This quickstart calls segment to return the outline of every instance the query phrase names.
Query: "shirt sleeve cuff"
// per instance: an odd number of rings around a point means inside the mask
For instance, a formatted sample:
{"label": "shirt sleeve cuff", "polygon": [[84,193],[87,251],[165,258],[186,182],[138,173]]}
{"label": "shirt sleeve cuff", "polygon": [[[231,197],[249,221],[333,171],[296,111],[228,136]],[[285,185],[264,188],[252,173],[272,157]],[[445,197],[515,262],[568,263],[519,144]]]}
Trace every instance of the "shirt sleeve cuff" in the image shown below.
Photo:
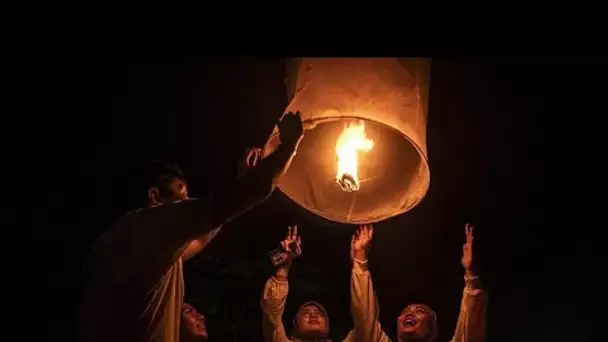
{"label": "shirt sleeve cuff", "polygon": [[287,296],[289,284],[285,281],[285,282],[278,280],[273,277],[271,277],[266,283],[264,291],[263,300],[269,300],[274,301],[283,299]]}
{"label": "shirt sleeve cuff", "polygon": [[481,282],[478,276],[474,275],[465,275],[464,277],[465,283],[465,287],[464,292],[469,295],[473,295],[474,296],[482,292],[482,289]]}
{"label": "shirt sleeve cuff", "polygon": [[281,280],[277,278],[274,276],[271,277],[271,278],[273,282],[277,283],[278,284],[288,284],[288,281],[286,280]]}
{"label": "shirt sleeve cuff", "polygon": [[370,273],[369,272],[369,270],[362,267],[362,264],[366,264],[367,263],[367,259],[366,261],[360,261],[356,259],[354,259],[353,264],[353,273],[361,275]]}

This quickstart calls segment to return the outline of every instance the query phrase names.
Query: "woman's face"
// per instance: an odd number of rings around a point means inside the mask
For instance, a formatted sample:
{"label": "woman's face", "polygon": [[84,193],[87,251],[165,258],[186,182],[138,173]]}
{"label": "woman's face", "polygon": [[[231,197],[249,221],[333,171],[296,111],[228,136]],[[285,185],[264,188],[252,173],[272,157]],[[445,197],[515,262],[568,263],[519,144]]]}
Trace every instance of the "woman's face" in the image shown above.
{"label": "woman's face", "polygon": [[423,338],[429,334],[431,327],[431,314],[427,311],[425,307],[419,304],[413,304],[406,307],[397,318],[397,329],[399,338],[403,340],[414,339],[419,339]]}
{"label": "woman's face", "polygon": [[296,318],[297,322],[298,332],[304,335],[325,335],[328,333],[329,329],[327,318],[323,310],[319,309],[316,305],[308,305],[301,309]]}
{"label": "woman's face", "polygon": [[193,307],[188,304],[183,304],[182,313],[182,322],[184,326],[186,332],[192,337],[194,337],[200,340],[206,340],[208,337],[204,316],[196,311]]}

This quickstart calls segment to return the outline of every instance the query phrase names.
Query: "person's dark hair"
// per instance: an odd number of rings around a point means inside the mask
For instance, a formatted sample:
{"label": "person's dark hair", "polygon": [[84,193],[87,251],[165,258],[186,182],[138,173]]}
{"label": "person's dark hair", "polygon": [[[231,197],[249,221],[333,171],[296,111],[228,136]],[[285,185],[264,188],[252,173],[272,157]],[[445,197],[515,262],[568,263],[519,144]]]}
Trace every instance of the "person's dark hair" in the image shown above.
{"label": "person's dark hair", "polygon": [[153,187],[158,188],[160,193],[164,194],[173,179],[180,179],[185,181],[184,174],[180,168],[175,164],[158,160],[152,160],[138,163],[132,166],[130,171],[122,183],[120,197],[122,197],[128,210],[136,209],[146,206],[148,199],[148,190]]}
{"label": "person's dark hair", "polygon": [[157,160],[147,162],[145,166],[144,164],[143,174],[146,190],[155,187],[162,191],[166,190],[169,185],[170,181],[177,178],[185,181],[183,172],[176,164],[172,164]]}

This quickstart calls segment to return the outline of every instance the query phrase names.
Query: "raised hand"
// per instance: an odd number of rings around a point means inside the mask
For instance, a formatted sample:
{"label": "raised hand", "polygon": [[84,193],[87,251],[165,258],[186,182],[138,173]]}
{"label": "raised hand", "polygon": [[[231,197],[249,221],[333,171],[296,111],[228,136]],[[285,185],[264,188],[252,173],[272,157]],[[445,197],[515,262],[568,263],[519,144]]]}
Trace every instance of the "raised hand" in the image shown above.
{"label": "raised hand", "polygon": [[279,131],[281,144],[284,144],[294,151],[303,136],[303,130],[304,130],[300,112],[293,113],[289,112],[283,116],[281,120],[278,124]]}
{"label": "raised hand", "polygon": [[276,272],[275,276],[279,279],[286,279],[289,273],[292,261],[302,253],[301,246],[301,238],[297,232],[297,226],[288,227],[288,232],[286,238],[280,242],[280,247],[270,252],[270,258],[272,263],[276,268]]}
{"label": "raised hand", "polygon": [[462,265],[466,271],[470,271],[473,261],[473,239],[474,241],[473,232],[474,228],[467,223],[465,226],[465,232],[466,240],[464,245],[463,243],[463,252],[461,261]]}
{"label": "raised hand", "polygon": [[269,253],[269,255],[274,266],[278,268],[289,268],[291,261],[297,257],[302,254],[301,245],[301,237],[298,236],[297,231],[297,226],[289,226],[286,238],[280,242],[280,246]]}
{"label": "raised hand", "polygon": [[367,259],[367,252],[371,243],[373,236],[373,225],[361,225],[352,237],[351,242],[351,247],[350,251],[351,255],[351,258],[355,258],[362,261]]}
{"label": "raised hand", "polygon": [[288,252],[290,256],[290,260],[302,254],[301,245],[301,238],[298,234],[298,229],[297,225],[295,226],[289,226],[286,238],[280,242],[280,246],[284,252]]}

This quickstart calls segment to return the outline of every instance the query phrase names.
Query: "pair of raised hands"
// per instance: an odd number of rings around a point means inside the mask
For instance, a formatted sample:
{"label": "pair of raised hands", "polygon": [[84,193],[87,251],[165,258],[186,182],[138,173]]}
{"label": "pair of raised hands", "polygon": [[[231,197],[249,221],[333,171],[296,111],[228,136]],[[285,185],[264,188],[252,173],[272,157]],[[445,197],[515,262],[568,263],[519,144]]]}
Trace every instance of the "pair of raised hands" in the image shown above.
{"label": "pair of raised hands", "polygon": [[[373,225],[362,225],[355,233],[352,237],[351,242],[350,254],[351,258],[363,261],[367,258],[367,252],[371,244],[373,236]],[[286,238],[280,242],[280,249],[284,252],[283,257],[286,260],[275,260],[279,264],[289,263],[296,258],[302,253],[302,245],[301,236],[298,235],[298,226],[289,226]],[[462,254],[461,263],[465,270],[470,270],[473,262],[473,232],[474,228],[470,225],[466,223],[465,228],[465,241]]]}

